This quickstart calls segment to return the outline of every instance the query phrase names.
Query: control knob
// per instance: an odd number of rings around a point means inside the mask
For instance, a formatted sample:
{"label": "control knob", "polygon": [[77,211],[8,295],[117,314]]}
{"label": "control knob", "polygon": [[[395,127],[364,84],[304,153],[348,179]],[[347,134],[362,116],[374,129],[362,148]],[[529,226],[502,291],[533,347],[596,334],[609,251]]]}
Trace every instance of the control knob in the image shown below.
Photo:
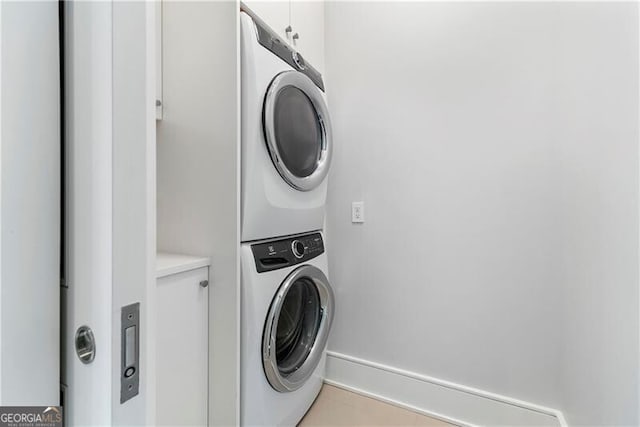
{"label": "control knob", "polygon": [[303,257],[305,253],[305,247],[303,243],[298,240],[294,240],[292,243],[292,251],[295,257],[299,259]]}
{"label": "control knob", "polygon": [[292,51],[292,58],[298,69],[301,71],[305,70],[306,68],[305,62],[302,56],[295,51]]}

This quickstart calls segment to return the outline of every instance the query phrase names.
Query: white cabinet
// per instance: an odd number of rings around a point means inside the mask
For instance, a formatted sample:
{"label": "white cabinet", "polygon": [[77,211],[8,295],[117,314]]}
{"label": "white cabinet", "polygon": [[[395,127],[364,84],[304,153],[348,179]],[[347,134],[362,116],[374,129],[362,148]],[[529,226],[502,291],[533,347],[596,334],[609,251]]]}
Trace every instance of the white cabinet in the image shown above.
{"label": "white cabinet", "polygon": [[162,108],[163,95],[162,92],[163,83],[162,78],[162,0],[158,0],[153,3],[154,15],[154,23],[155,27],[154,36],[155,62],[155,83],[156,97],[155,101],[156,115],[156,120],[162,120],[163,113]]}
{"label": "white cabinet", "polygon": [[155,58],[156,84],[155,83],[156,91],[156,98],[155,102],[156,110],[156,119],[161,121],[162,117],[162,39],[162,0],[158,0],[153,4],[154,12],[154,21],[155,26],[154,37]]}
{"label": "white cabinet", "polygon": [[265,22],[284,40],[290,43],[291,34],[286,32],[287,27],[290,25],[290,1],[274,1],[252,0],[245,3],[251,10]]}
{"label": "white cabinet", "polygon": [[[325,5],[324,1],[295,0],[281,1],[249,0],[244,3],[280,36],[301,53],[304,58],[323,74],[324,72],[324,15]],[[291,32],[286,32],[287,27],[291,27]]]}
{"label": "white cabinet", "polygon": [[208,259],[168,254],[158,254],[158,272],[155,317],[157,322],[154,326],[155,336],[156,425],[183,425],[202,426],[207,425],[208,381],[208,291],[209,264]]}
{"label": "white cabinet", "polygon": [[291,0],[291,18],[293,33],[300,35],[293,43],[295,49],[319,71],[324,74],[324,21],[325,5],[324,1]]}

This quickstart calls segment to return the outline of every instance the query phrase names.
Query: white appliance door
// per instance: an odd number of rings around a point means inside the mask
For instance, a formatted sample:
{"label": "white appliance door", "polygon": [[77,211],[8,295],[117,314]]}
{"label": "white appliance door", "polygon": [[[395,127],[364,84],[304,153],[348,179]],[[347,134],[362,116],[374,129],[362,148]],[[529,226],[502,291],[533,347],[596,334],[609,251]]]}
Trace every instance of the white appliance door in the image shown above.
{"label": "white appliance door", "polygon": [[274,389],[280,392],[290,392],[302,387],[307,379],[311,376],[322,357],[330,330],[334,312],[334,294],[324,273],[319,269],[311,265],[302,265],[289,274],[278,290],[267,316],[263,337],[263,365],[268,381]]}
{"label": "white appliance door", "polygon": [[264,133],[271,158],[276,168],[284,180],[295,189],[302,191],[309,191],[314,189],[325,179],[330,167],[332,147],[331,127],[328,110],[322,92],[305,73],[294,71],[286,71],[277,75],[270,84],[265,97],[263,116]]}

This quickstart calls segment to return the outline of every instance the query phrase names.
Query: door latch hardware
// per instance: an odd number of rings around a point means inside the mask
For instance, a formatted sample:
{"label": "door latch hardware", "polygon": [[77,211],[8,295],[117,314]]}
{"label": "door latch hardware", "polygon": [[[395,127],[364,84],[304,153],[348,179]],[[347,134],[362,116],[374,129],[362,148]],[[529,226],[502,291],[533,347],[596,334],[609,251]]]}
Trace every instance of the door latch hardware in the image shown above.
{"label": "door latch hardware", "polygon": [[123,403],[137,395],[139,391],[140,361],[139,355],[140,351],[140,303],[135,303],[121,308],[121,374],[120,403]]}
{"label": "door latch hardware", "polygon": [[85,364],[89,364],[94,361],[96,350],[96,345],[94,336],[92,330],[88,326],[84,325],[78,328],[75,335],[75,345],[76,353],[81,362]]}

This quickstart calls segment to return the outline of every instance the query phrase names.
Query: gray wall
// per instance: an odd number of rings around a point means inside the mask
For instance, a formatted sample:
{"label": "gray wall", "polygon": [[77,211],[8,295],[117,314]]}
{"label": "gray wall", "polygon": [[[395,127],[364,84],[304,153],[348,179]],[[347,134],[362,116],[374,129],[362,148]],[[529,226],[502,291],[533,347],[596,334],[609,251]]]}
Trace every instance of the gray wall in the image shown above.
{"label": "gray wall", "polygon": [[209,423],[215,425],[236,425],[239,421],[239,290],[240,282],[239,259],[239,220],[240,216],[239,193],[239,71],[238,42],[239,4],[232,1],[210,2],[186,2],[168,1],[163,3],[163,119],[157,125],[157,238],[159,250],[211,257],[209,297]]}
{"label": "gray wall", "polygon": [[562,380],[564,392],[562,406],[571,424],[620,425],[638,425],[640,354],[638,350],[639,323],[638,246],[638,144],[639,140],[638,5],[629,3],[614,5],[593,4],[562,7],[558,18],[572,31],[563,31],[557,39],[555,62],[564,72],[556,77],[561,96],[556,97],[554,135],[559,173],[557,189],[559,203],[557,207],[560,216],[559,245],[554,251],[561,264],[559,286],[563,293],[563,341]]}
{"label": "gray wall", "polygon": [[60,240],[59,236],[60,214],[60,164],[58,6],[57,2],[3,2],[0,6],[0,33],[1,47],[0,80],[1,110],[0,125],[1,132],[0,223],[1,232],[0,285],[0,405],[51,405],[59,403],[59,348]]}
{"label": "gray wall", "polygon": [[[331,278],[337,292],[337,312],[329,348],[335,351],[564,410],[571,424],[637,424],[638,374],[638,13],[636,4],[460,3],[375,3],[330,2],[326,11],[326,75],[335,136],[335,155],[330,180],[327,222]],[[350,203],[364,200],[366,223],[350,223]]]}

